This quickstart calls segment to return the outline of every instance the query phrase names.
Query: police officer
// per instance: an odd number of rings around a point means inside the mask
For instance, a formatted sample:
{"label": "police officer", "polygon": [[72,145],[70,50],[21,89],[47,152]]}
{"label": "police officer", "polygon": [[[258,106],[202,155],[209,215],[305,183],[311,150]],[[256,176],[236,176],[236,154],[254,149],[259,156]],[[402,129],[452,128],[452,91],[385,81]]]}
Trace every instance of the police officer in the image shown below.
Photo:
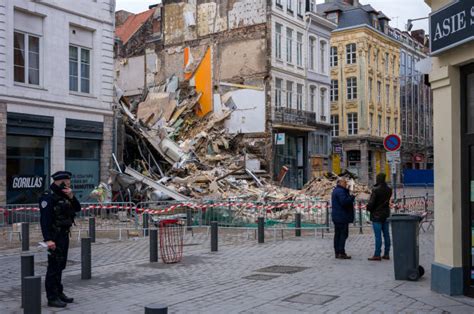
{"label": "police officer", "polygon": [[73,299],[66,296],[63,291],[62,278],[62,272],[66,267],[69,242],[69,235],[71,226],[74,222],[74,218],[77,212],[81,210],[80,204],[74,195],[70,187],[71,173],[66,171],[59,171],[52,175],[53,182],[50,187],[50,190],[44,193],[39,201],[41,227],[44,240],[48,247],[48,263],[45,284],[48,302],[48,306],[64,308],[68,303],[72,303]]}

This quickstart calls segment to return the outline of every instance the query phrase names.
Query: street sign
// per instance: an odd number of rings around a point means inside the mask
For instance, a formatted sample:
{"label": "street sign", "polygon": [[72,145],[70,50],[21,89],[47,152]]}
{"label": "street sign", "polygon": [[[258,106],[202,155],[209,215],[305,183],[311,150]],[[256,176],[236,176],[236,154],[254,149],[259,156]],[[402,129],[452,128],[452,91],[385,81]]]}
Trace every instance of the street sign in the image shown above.
{"label": "street sign", "polygon": [[430,40],[431,54],[435,55],[439,53],[468,42],[474,40],[474,7],[472,1],[458,0],[449,5],[444,7],[430,15]]}
{"label": "street sign", "polygon": [[391,169],[391,171],[392,175],[397,173],[397,164],[395,163],[390,163]]}
{"label": "street sign", "polygon": [[285,145],[285,133],[278,133],[275,135],[276,139],[276,145]]}
{"label": "street sign", "polygon": [[401,145],[401,139],[398,135],[394,134],[389,134],[391,135],[386,136],[384,140],[384,146],[387,151],[396,151],[400,149]]}
{"label": "street sign", "polygon": [[400,155],[400,151],[388,151],[390,152],[386,152],[386,157],[388,162],[391,163],[400,163],[401,161]]}

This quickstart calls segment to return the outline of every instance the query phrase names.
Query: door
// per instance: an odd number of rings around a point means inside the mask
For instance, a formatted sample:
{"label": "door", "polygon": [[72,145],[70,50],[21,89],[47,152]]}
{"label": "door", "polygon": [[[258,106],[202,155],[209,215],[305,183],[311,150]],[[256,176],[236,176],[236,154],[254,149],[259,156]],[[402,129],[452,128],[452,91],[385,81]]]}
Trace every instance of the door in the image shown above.
{"label": "door", "polygon": [[461,157],[462,189],[462,238],[464,282],[464,293],[469,296],[474,297],[474,244],[473,240],[474,234],[474,64],[471,64],[461,69],[461,104],[462,108],[461,135],[461,149],[462,153]]}

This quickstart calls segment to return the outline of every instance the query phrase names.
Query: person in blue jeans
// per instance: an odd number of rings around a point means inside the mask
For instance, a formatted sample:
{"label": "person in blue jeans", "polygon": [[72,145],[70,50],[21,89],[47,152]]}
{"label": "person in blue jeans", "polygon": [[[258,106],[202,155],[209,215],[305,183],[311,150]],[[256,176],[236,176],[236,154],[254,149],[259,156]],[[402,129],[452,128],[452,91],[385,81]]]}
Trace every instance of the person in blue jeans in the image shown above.
{"label": "person in blue jeans", "polygon": [[331,199],[332,209],[332,218],[334,225],[335,232],[334,237],[334,241],[335,259],[351,259],[351,256],[347,255],[345,249],[345,244],[349,234],[349,223],[353,223],[354,219],[354,204],[355,196],[351,195],[349,190],[347,187],[347,182],[344,178],[340,178],[337,182],[337,187],[333,190]]}
{"label": "person in blue jeans", "polygon": [[[375,251],[373,256],[367,259],[371,261],[381,261],[382,259],[389,260],[391,243],[390,237],[389,224],[387,220],[390,216],[390,201],[392,194],[392,190],[386,183],[386,175],[383,173],[379,173],[376,178],[376,183],[372,191],[370,199],[366,209],[370,212],[370,217],[373,227],[375,239]],[[384,248],[384,252],[383,256],[381,255],[382,241],[382,235],[383,233]]]}

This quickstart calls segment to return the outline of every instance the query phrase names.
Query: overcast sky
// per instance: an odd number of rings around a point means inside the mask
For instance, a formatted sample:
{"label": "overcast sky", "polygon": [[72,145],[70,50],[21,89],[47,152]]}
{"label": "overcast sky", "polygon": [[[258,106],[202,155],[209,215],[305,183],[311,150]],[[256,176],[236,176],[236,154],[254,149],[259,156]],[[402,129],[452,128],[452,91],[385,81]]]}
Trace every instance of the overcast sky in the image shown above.
{"label": "overcast sky", "polygon": [[[407,20],[422,17],[427,17],[430,11],[430,10],[423,0],[361,0],[361,3],[366,4],[371,4],[376,10],[383,11],[386,15],[392,19],[391,26],[404,30]],[[117,10],[123,9],[135,13],[141,12],[147,10],[149,5],[161,2],[160,0],[117,0]],[[414,22],[414,29],[423,28],[428,31],[428,20]],[[320,0],[316,1],[321,4],[324,0]]]}

